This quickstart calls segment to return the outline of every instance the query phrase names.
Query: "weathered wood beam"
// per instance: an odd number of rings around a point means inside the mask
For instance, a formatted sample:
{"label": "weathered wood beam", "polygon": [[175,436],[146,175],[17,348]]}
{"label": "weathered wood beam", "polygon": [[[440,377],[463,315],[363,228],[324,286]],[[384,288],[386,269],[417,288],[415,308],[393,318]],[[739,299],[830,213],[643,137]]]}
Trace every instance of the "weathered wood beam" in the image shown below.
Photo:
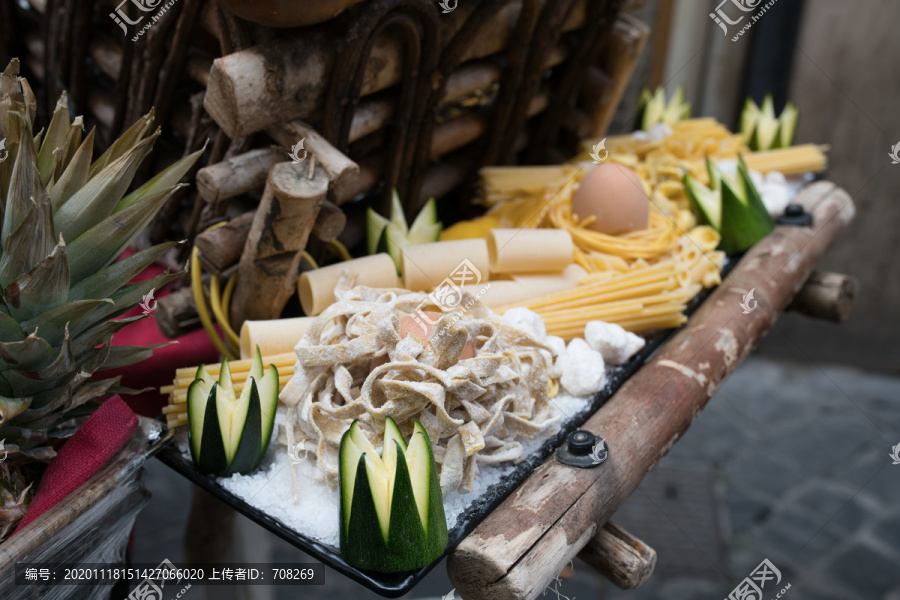
{"label": "weathered wood beam", "polygon": [[[448,573],[459,594],[469,600],[533,599],[539,597],[563,566],[573,559],[633,492],[649,472],[685,432],[727,376],[750,353],[805,282],[838,233],[853,219],[854,205],[847,193],[830,182],[818,182],[802,190],[796,199],[815,217],[813,227],[778,226],[768,237],[749,250],[728,277],[678,332],[581,427],[606,439],[610,449],[609,459],[599,468],[579,469],[561,464],[553,457],[541,466],[468,536],[448,558]],[[750,289],[754,289],[758,308],[745,315],[739,304]]]}

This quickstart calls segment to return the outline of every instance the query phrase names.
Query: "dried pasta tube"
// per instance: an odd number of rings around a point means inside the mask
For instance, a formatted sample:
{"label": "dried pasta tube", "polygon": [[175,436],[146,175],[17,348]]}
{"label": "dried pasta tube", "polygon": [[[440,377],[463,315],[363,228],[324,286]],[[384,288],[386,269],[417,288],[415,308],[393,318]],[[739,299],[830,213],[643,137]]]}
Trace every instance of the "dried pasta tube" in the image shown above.
{"label": "dried pasta tube", "polygon": [[467,284],[475,285],[489,280],[490,265],[487,242],[483,239],[463,239],[461,240],[444,241],[407,247],[402,250],[402,266],[404,287],[412,291],[424,291],[429,292],[446,283],[460,287]]}
{"label": "dried pasta tube", "polygon": [[488,237],[492,273],[527,273],[560,272],[573,262],[573,241],[570,233],[562,229],[492,229]]}
{"label": "dried pasta tube", "polygon": [[254,350],[258,346],[263,357],[272,356],[291,352],[308,328],[314,319],[313,317],[300,317],[285,319],[250,321],[245,321],[240,332],[240,359],[249,359],[253,357]]}
{"label": "dried pasta tube", "polygon": [[523,275],[515,276],[512,281],[493,281],[476,285],[470,285],[463,288],[489,307],[493,309],[530,300],[551,294],[572,290],[576,288],[580,279],[588,273],[580,265],[572,264],[557,275]]}
{"label": "dried pasta tube", "polygon": [[397,288],[398,282],[395,265],[389,255],[384,252],[370,256],[363,257],[308,271],[302,273],[298,281],[298,291],[302,307],[307,316],[316,316],[337,300],[333,290],[343,274],[348,273],[354,277],[355,285],[384,288]]}

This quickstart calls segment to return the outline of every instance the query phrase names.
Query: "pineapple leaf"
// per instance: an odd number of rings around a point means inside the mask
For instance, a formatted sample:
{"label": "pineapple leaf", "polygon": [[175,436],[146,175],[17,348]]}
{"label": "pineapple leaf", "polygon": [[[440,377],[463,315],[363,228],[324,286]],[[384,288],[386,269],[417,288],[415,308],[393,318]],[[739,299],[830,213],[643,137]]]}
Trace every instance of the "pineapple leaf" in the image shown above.
{"label": "pineapple leaf", "polygon": [[60,242],[48,257],[40,262],[28,272],[9,285],[4,292],[4,296],[7,300],[13,317],[20,320],[44,311],[52,307],[66,302],[69,289],[69,272],[64,243],[60,237]]}
{"label": "pineapple leaf", "polygon": [[27,120],[30,123],[34,123],[36,116],[36,103],[37,105],[36,97],[30,85],[26,79],[20,78],[18,81],[21,87],[23,99],[23,102],[26,108]]}
{"label": "pineapple leaf", "polygon": [[[40,369],[32,370],[19,370],[18,373],[22,373],[27,377],[33,379],[38,379],[49,383],[49,382],[60,379],[76,369],[78,365],[72,352],[71,340],[67,330],[64,339],[53,361],[48,365]],[[46,389],[46,384],[41,390]]]}
{"label": "pineapple leaf", "polygon": [[51,121],[43,140],[37,159],[38,166],[42,183],[48,184],[56,162],[56,150],[64,146],[71,126],[67,94],[64,90],[55,107]]}
{"label": "pineapple leaf", "polygon": [[72,351],[76,359],[82,360],[84,354],[93,348],[100,345],[108,345],[111,341],[113,335],[125,327],[135,322],[147,317],[143,315],[132,317],[102,322],[87,329],[75,338],[72,344]]}
{"label": "pineapple leaf", "polygon": [[98,173],[110,164],[125,154],[139,142],[150,127],[155,119],[155,109],[151,108],[150,112],[139,119],[108,148],[101,157],[96,160],[91,167],[90,172],[90,177],[94,177]]}
{"label": "pineapple leaf", "polygon": [[93,299],[73,302],[54,307],[37,315],[31,319],[22,322],[22,326],[25,331],[34,331],[40,326],[40,336],[51,345],[59,345],[63,340],[67,324],[73,335],[78,335],[89,318],[98,306],[102,304],[111,303],[108,299]]}
{"label": "pineapple leaf", "polygon": [[26,410],[31,404],[32,398],[14,398],[0,397],[0,425],[8,422]]}
{"label": "pineapple leaf", "polygon": [[90,179],[84,187],[80,189],[66,202],[62,204],[54,216],[54,225],[66,239],[75,239],[90,229],[95,223],[109,216],[130,185],[137,170],[142,162],[150,152],[160,132],[156,131],[153,135],[142,141]]}
{"label": "pineapple leaf", "polygon": [[83,280],[69,290],[69,300],[78,300],[90,298],[104,298],[109,297],[155,261],[181,242],[166,242],[143,250],[117,261],[93,275]]}
{"label": "pineapple leaf", "polygon": [[76,192],[84,187],[88,180],[91,159],[93,150],[95,129],[92,129],[75,153],[70,162],[49,191],[52,207],[55,212],[72,197]]}
{"label": "pineapple leaf", "polygon": [[[44,193],[37,198],[31,200],[31,208],[24,219],[6,240],[3,253],[0,257],[0,284],[4,287],[32,269],[52,252],[56,244],[53,234],[50,214],[51,210],[49,199]],[[9,307],[18,308],[17,300],[6,296],[4,300]]]}
{"label": "pineapple leaf", "polygon": [[95,314],[91,315],[88,326],[92,325],[99,321],[113,319],[129,311],[139,304],[145,295],[152,289],[161,289],[169,283],[182,276],[182,272],[176,273],[164,273],[145,281],[139,282],[125,286],[118,292],[110,297],[114,303],[98,308]]}
{"label": "pineapple leaf", "polygon": [[46,340],[32,333],[23,340],[16,342],[0,342],[0,359],[9,366],[19,369],[34,369],[39,368],[49,363],[55,354]]}
{"label": "pineapple leaf", "polygon": [[[7,251],[6,240],[24,220],[30,208],[30,198],[38,197],[43,190],[36,167],[35,157],[31,144],[25,143],[18,143],[16,156],[10,176],[9,185],[7,192],[3,225],[0,231],[0,241],[4,250]],[[14,113],[20,122],[24,118],[18,113]]]}
{"label": "pineapple leaf", "polygon": [[168,343],[164,343],[148,346],[111,346],[109,356],[100,370],[104,370],[122,367],[140,362],[151,357],[154,349],[168,345]]}
{"label": "pineapple leaf", "polygon": [[177,184],[191,168],[205,151],[206,143],[203,148],[181,159],[158,174],[120,201],[113,211],[118,212],[140,200],[168,190]]}
{"label": "pineapple leaf", "polygon": [[71,281],[76,284],[87,277],[101,270],[113,262],[131,242],[151,221],[170,195],[183,186],[177,186],[171,190],[147,197],[124,209],[109,216],[69,244],[68,251]]}
{"label": "pineapple leaf", "polygon": [[73,121],[64,144],[57,152],[55,158],[55,164],[50,183],[51,184],[58,180],[74,156],[81,144],[84,131],[83,117],[79,116]]}
{"label": "pineapple leaf", "polygon": [[19,341],[25,338],[25,334],[21,329],[17,321],[11,317],[5,312],[0,312],[0,339],[14,341]]}

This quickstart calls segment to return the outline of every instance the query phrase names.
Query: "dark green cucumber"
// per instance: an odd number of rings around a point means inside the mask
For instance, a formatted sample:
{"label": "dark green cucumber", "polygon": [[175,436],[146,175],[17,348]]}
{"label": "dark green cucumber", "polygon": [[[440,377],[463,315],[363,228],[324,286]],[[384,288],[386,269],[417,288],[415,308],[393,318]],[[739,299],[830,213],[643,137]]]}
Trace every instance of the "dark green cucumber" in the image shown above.
{"label": "dark green cucumber", "polygon": [[[407,446],[395,424],[389,416],[386,420],[382,462],[355,420],[342,439],[339,462],[341,498],[340,511],[340,542],[342,558],[358,568],[380,572],[407,571],[425,566],[442,556],[448,541],[446,521],[440,487],[433,455],[427,435],[420,423],[415,422],[413,435]],[[390,493],[388,506],[375,498]],[[385,478],[393,471],[392,482]]]}

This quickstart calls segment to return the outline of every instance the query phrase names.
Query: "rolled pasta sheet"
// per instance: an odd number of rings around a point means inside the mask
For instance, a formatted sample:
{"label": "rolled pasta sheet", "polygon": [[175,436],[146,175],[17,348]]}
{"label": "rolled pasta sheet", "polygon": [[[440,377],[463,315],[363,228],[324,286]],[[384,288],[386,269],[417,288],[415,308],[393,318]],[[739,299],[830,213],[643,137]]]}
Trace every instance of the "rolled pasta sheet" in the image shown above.
{"label": "rolled pasta sheet", "polygon": [[240,331],[240,359],[252,359],[255,347],[259,346],[261,354],[265,357],[288,353],[292,352],[294,347],[305,333],[314,319],[313,317],[299,317],[286,319],[251,321],[245,321]]}
{"label": "rolled pasta sheet", "polygon": [[444,241],[406,247],[402,253],[403,287],[412,291],[424,291],[429,292],[439,287],[446,282],[459,286],[467,284],[475,285],[489,280],[490,265],[487,241],[481,238]]}
{"label": "rolled pasta sheet", "polygon": [[491,265],[491,271],[495,273],[527,273],[560,272],[572,263],[574,244],[570,233],[563,229],[492,229],[488,237]]}
{"label": "rolled pasta sheet", "polygon": [[394,262],[387,253],[380,253],[371,256],[363,257],[316,269],[302,273],[298,281],[298,292],[302,307],[307,316],[316,316],[337,300],[333,291],[340,278],[346,273],[354,277],[354,285],[371,287],[394,288],[398,286],[398,279]]}

